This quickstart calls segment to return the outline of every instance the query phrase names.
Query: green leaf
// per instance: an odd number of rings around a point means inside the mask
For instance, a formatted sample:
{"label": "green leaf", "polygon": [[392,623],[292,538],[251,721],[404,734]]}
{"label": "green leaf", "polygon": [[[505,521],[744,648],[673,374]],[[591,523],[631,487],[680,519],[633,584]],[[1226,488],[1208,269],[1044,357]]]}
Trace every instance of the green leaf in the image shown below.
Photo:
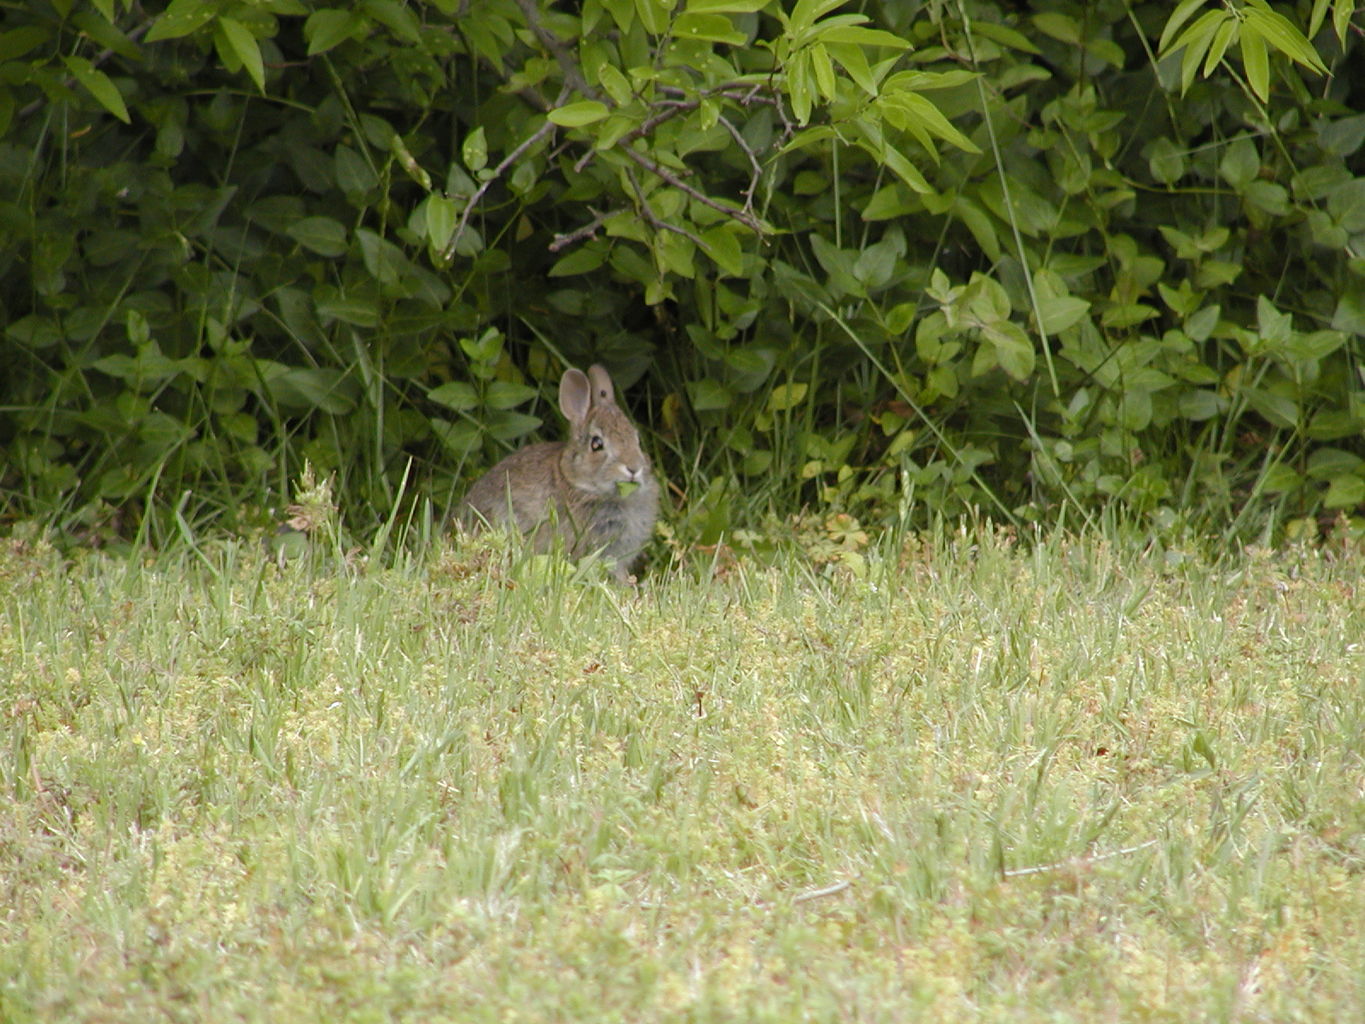
{"label": "green leaf", "polygon": [[1362,432],[1362,420],[1347,409],[1324,409],[1315,414],[1306,432],[1306,436],[1315,440],[1337,440],[1359,436]]}
{"label": "green leaf", "polygon": [[394,285],[401,281],[412,265],[400,248],[370,229],[358,228],[355,233],[366,269],[374,279],[385,285]]}
{"label": "green leaf", "polygon": [[974,21],[971,26],[974,33],[984,37],[1009,48],[1036,55],[1041,54],[1041,50],[1024,35],[1016,30],[997,23],[984,21]]}
{"label": "green leaf", "polygon": [[841,249],[818,234],[812,233],[809,238],[812,251],[825,273],[825,285],[834,296],[866,294],[855,273],[855,256],[853,252]]}
{"label": "green leaf", "polygon": [[718,382],[704,378],[700,380],[687,382],[686,387],[692,407],[696,412],[713,411],[729,408],[733,401],[733,397],[729,390]]}
{"label": "green leaf", "polygon": [[1264,103],[1269,100],[1269,68],[1267,51],[1264,39],[1257,31],[1242,31],[1240,35],[1240,44],[1243,64],[1248,83],[1254,94]]}
{"label": "green leaf", "polygon": [[1327,209],[1333,220],[1352,235],[1365,231],[1365,178],[1357,178],[1342,183],[1331,190],[1328,196]]}
{"label": "green leaf", "polygon": [[714,42],[737,46],[743,46],[748,40],[747,35],[737,30],[730,19],[721,14],[689,12],[678,17],[673,25],[673,34],[676,39]]}
{"label": "green leaf", "polygon": [[811,84],[811,64],[808,52],[802,51],[794,56],[786,65],[786,90],[792,106],[793,113],[798,125],[804,126],[808,123],[812,107]]}
{"label": "green leaf", "polygon": [[1320,74],[1327,75],[1329,71],[1311,44],[1289,20],[1269,7],[1264,0],[1248,0],[1243,12],[1245,20],[1244,31],[1256,31],[1267,44],[1296,62]]}
{"label": "green leaf", "polygon": [[905,216],[920,208],[901,183],[894,182],[876,190],[861,212],[862,219],[866,221],[876,221],[894,219]]}
{"label": "green leaf", "polygon": [[745,13],[751,13],[763,10],[774,0],[688,0],[685,6],[686,12]]}
{"label": "green leaf", "polygon": [[1181,416],[1192,421],[1201,422],[1212,418],[1220,413],[1223,407],[1216,392],[1206,389],[1191,389],[1180,394],[1177,400],[1177,407]]}
{"label": "green leaf", "polygon": [[218,29],[226,45],[245,69],[260,92],[265,93],[264,70],[262,58],[256,38],[245,26],[233,19],[221,16],[218,20]]}
{"label": "green leaf", "polygon": [[88,59],[77,57],[64,57],[63,61],[75,79],[109,112],[126,124],[131,123],[125,103],[117,88],[105,73],[95,68]]}
{"label": "green leaf", "polygon": [[351,10],[341,9],[322,9],[314,12],[308,17],[304,25],[304,37],[308,44],[307,55],[314,56],[328,51],[351,38],[365,26],[360,16]]}
{"label": "green leaf", "polygon": [[842,5],[845,0],[798,0],[790,15],[787,31],[789,35],[796,36],[809,30],[818,18]]}
{"label": "green leaf", "polygon": [[349,197],[358,197],[363,196],[378,185],[378,177],[365,157],[349,146],[342,145],[337,147],[333,161],[336,185]]}
{"label": "green leaf", "polygon": [[767,404],[767,410],[771,413],[783,412],[794,408],[804,400],[809,390],[809,385],[804,382],[795,382],[776,386],[769,394]]}
{"label": "green leaf", "polygon": [[392,31],[394,35],[404,42],[415,45],[421,45],[420,24],[412,12],[396,0],[364,0],[361,6],[369,15]]}
{"label": "green leaf", "polygon": [[842,67],[852,80],[870,96],[877,95],[877,84],[876,77],[869,65],[863,48],[851,44],[837,43],[827,43],[824,50]]}
{"label": "green leaf", "polygon": [[604,104],[594,99],[574,102],[550,111],[547,115],[548,120],[563,127],[579,127],[599,121],[608,116],[610,112]]}
{"label": "green leaf", "polygon": [[480,125],[470,132],[465,138],[461,147],[461,156],[466,167],[473,172],[477,172],[486,166],[488,154],[484,127]]}
{"label": "green leaf", "polygon": [[1250,406],[1272,425],[1289,429],[1297,428],[1301,411],[1298,403],[1288,396],[1262,388],[1245,388],[1243,392]]}
{"label": "green leaf", "polygon": [[31,314],[14,321],[5,328],[5,336],[27,348],[38,349],[50,347],[63,340],[64,335],[54,318]]}
{"label": "green leaf", "polygon": [[331,258],[341,256],[348,248],[346,231],[341,223],[331,218],[322,216],[314,216],[295,221],[286,228],[286,232],[302,246],[320,255]]}
{"label": "green leaf", "polygon": [[669,20],[676,0],[635,0],[636,13],[646,30],[653,35],[661,35],[669,28]]}
{"label": "green leaf", "polygon": [[1055,296],[1057,297],[1040,298],[1038,304],[1041,320],[1040,328],[1042,332],[1050,335],[1059,333],[1073,326],[1086,316],[1091,304],[1083,298],[1068,296]]}
{"label": "green leaf", "polygon": [[1211,40],[1204,62],[1202,73],[1204,77],[1208,77],[1221,61],[1233,39],[1238,34],[1239,24],[1235,18],[1228,18],[1219,25]]}
{"label": "green leaf", "polygon": [[1186,170],[1186,151],[1167,137],[1161,136],[1154,140],[1147,149],[1147,155],[1150,172],[1155,180],[1167,185],[1171,185],[1182,177]]}
{"label": "green leaf", "polygon": [[1337,447],[1322,447],[1313,452],[1308,460],[1306,469],[1308,477],[1315,480],[1330,480],[1335,477],[1353,473],[1359,470],[1365,460],[1352,452]]}
{"label": "green leaf", "polygon": [[1334,0],[1333,13],[1333,29],[1344,51],[1348,31],[1357,7],[1355,0]]}
{"label": "green leaf", "polygon": [[1206,5],[1210,0],[1182,0],[1173,11],[1164,28],[1158,46],[1158,52],[1163,56],[1169,52],[1168,45],[1170,41],[1189,18],[1197,11]]}
{"label": "green leaf", "polygon": [[213,19],[217,13],[218,5],[210,0],[172,0],[169,6],[162,12],[144,38],[144,42],[151,43],[169,39],[181,38],[190,34]]}
{"label": "green leaf", "polygon": [[1020,326],[1009,321],[1001,321],[982,327],[982,335],[992,344],[998,364],[1010,377],[1018,381],[1027,380],[1034,371],[1036,356],[1031,340]]}
{"label": "green leaf", "polygon": [[1010,299],[1005,289],[999,282],[984,274],[977,272],[972,275],[969,287],[964,294],[966,305],[973,318],[982,323],[994,323],[1007,321],[1011,311]]}
{"label": "green leaf", "polygon": [[459,205],[453,199],[437,194],[430,194],[424,202],[424,208],[427,240],[431,247],[438,251],[443,251],[453,235],[458,219]]}
{"label": "green leaf", "polygon": [[1355,508],[1365,503],[1365,480],[1355,474],[1332,478],[1324,499],[1324,506],[1329,509]]}
{"label": "green leaf", "polygon": [[831,102],[837,95],[836,86],[836,76],[828,52],[824,46],[817,44],[809,48],[806,52],[817,88],[821,96]]}
{"label": "green leaf", "polygon": [[1280,312],[1266,296],[1260,295],[1257,299],[1257,322],[1260,347],[1277,353],[1289,343],[1292,333],[1292,318],[1290,314]]}
{"label": "green leaf", "polygon": [[[1332,155],[1345,158],[1355,153],[1365,141],[1365,113],[1347,117],[1320,120],[1317,131],[1319,144]],[[1316,169],[1305,169],[1299,177],[1300,181],[1307,183],[1315,177],[1328,178],[1335,176],[1336,168],[1320,167]],[[1312,186],[1303,188],[1304,194],[1313,194]],[[1296,184],[1295,191],[1300,192],[1300,186]]]}
{"label": "green leaf", "polygon": [[537,395],[536,389],[518,382],[499,380],[494,380],[489,383],[485,397],[485,405],[491,409],[505,410],[514,408],[527,402]]}
{"label": "green leaf", "polygon": [[1339,297],[1330,326],[1334,329],[1365,337],[1365,285],[1354,283],[1347,287]]}
{"label": "green leaf", "polygon": [[922,194],[930,194],[935,191],[922,174],[907,157],[894,147],[884,143],[879,146],[869,140],[861,143],[868,152],[894,172],[913,190]]}
{"label": "green leaf", "polygon": [[505,410],[495,410],[488,414],[484,425],[489,435],[500,441],[509,442],[520,440],[539,428],[543,422],[540,418],[532,415]]}
{"label": "green leaf", "polygon": [[[935,104],[919,93],[906,91],[882,95],[881,102],[887,109],[888,117],[897,127],[910,130],[923,141],[925,133],[936,136],[969,153],[980,154],[980,149],[948,121]],[[899,115],[893,120],[892,114]]]}
{"label": "green leaf", "polygon": [[910,302],[903,302],[894,307],[885,315],[885,327],[888,333],[893,336],[904,335],[917,315],[917,308],[915,304]]}
{"label": "green leaf", "polygon": [[898,50],[910,49],[910,42],[890,32],[853,25],[839,25],[818,31],[814,38],[825,44],[833,43],[852,44],[862,47],[880,47]]}
{"label": "green leaf", "polygon": [[597,269],[605,262],[608,250],[606,246],[588,244],[561,257],[548,271],[548,277],[561,277],[587,273]]}
{"label": "green leaf", "polygon": [[1151,392],[1144,388],[1129,386],[1117,395],[1118,405],[1118,421],[1120,426],[1129,431],[1142,431],[1150,425],[1153,412]]}
{"label": "green leaf", "polygon": [[707,255],[713,260],[724,275],[737,277],[742,276],[744,267],[741,246],[735,230],[729,224],[721,224],[714,227],[703,233],[701,237],[706,247]]}
{"label": "green leaf", "polygon": [[289,411],[308,412],[318,410],[334,415],[343,415],[354,411],[353,388],[341,370],[329,367],[309,367],[305,368],[291,368],[268,379],[267,388],[272,398],[282,407]]}
{"label": "green leaf", "polygon": [[0,64],[18,59],[49,40],[50,33],[47,28],[39,26],[24,26],[10,31],[0,32]]}
{"label": "green leaf", "polygon": [[343,296],[339,294],[333,293],[316,299],[317,316],[325,320],[336,320],[357,326],[368,328],[378,327],[380,320],[379,310],[374,302],[367,299]]}
{"label": "green leaf", "polygon": [[1038,29],[1045,34],[1061,42],[1076,46],[1080,45],[1082,41],[1080,25],[1075,19],[1067,15],[1055,12],[1042,12],[1032,16],[1031,20]]}
{"label": "green leaf", "polygon": [[445,407],[458,411],[468,411],[476,408],[479,403],[477,393],[472,385],[466,382],[449,382],[430,389],[427,394],[428,399]]}
{"label": "green leaf", "polygon": [[1001,251],[1001,245],[995,226],[986,210],[970,200],[959,197],[953,206],[953,213],[961,220],[988,258],[993,261],[998,258]]}
{"label": "green leaf", "polygon": [[1174,52],[1184,47],[1185,52],[1182,62],[1182,94],[1188,90],[1211,43],[1214,35],[1225,21],[1234,17],[1228,10],[1211,10],[1206,12],[1177,39],[1168,52]]}
{"label": "green leaf", "polygon": [[1219,164],[1219,173],[1239,194],[1260,173],[1261,161],[1255,143],[1248,138],[1239,138],[1231,143]]}
{"label": "green leaf", "polygon": [[1275,182],[1256,179],[1249,183],[1243,192],[1243,197],[1247,204],[1273,216],[1279,217],[1286,216],[1290,211],[1289,195],[1285,187]]}
{"label": "green leaf", "polygon": [[1217,325],[1221,314],[1221,307],[1218,303],[1203,308],[1189,316],[1185,322],[1185,332],[1194,342],[1202,342],[1208,339]]}

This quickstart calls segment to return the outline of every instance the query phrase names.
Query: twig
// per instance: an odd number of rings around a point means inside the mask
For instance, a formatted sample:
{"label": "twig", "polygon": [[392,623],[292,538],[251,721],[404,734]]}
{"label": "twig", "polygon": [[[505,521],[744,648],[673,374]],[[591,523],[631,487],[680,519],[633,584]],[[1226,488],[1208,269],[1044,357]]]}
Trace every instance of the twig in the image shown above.
{"label": "twig", "polygon": [[566,84],[576,91],[589,98],[600,99],[602,94],[588,83],[565,43],[540,24],[535,0],[514,0],[522,12],[528,26],[540,42],[555,58],[563,72]]}
{"label": "twig", "polygon": [[[741,82],[730,82],[703,90],[700,95],[707,96],[720,95],[737,101],[744,107],[755,101],[775,105],[775,99],[770,96],[759,97],[759,93],[766,87],[762,82],[745,83]],[[688,91],[680,87],[660,83],[653,86],[657,91],[669,95],[684,97],[689,95]],[[773,88],[769,83],[768,88]]]}
{"label": "twig", "polygon": [[[547,119],[536,131],[513,150],[495,167],[489,176],[470,198],[463,211],[459,222],[444,250],[443,255],[446,260],[452,259],[456,247],[461,238],[476,207],[493,183],[532,146],[554,130],[557,126]],[[560,105],[567,94],[566,88],[555,105]]]}
{"label": "twig", "polygon": [[699,100],[684,101],[680,100],[668,100],[653,104],[664,108],[627,133],[620,141],[626,143],[650,133],[660,124],[672,118],[685,111],[696,109],[700,104]]}
{"label": "twig", "polygon": [[590,147],[573,165],[574,173],[581,174],[588,164],[592,162],[596,155],[596,150]]}
{"label": "twig", "polygon": [[763,225],[749,212],[726,205],[689,186],[670,171],[629,147],[624,147],[620,150],[642,167],[699,202],[737,220],[759,235],[764,233]]}
{"label": "twig", "polygon": [[692,232],[662,220],[655,215],[644,194],[633,171],[627,167],[626,171],[627,177],[634,191],[642,213],[647,222],[657,231],[662,230],[667,230],[689,239],[704,252],[710,252],[710,247]]}
{"label": "twig", "polygon": [[846,879],[824,887],[803,892],[793,898],[793,903],[798,904],[838,894],[850,888],[852,883]]}
{"label": "twig", "polygon": [[1158,840],[1152,839],[1137,845],[1096,855],[1075,857],[1067,860],[1044,865],[1007,870],[1002,873],[1004,877],[1009,878],[1025,876],[1069,868],[1085,866],[1141,851],[1156,844]]}
{"label": "twig", "polygon": [[749,185],[743,192],[745,199],[744,210],[751,213],[754,193],[762,174],[762,170],[756,155],[749,146],[735,126],[725,116],[718,116],[718,120],[728,131],[736,143],[748,158],[752,169],[752,173]]}
{"label": "twig", "polygon": [[588,223],[566,234],[556,234],[548,248],[550,252],[557,252],[569,245],[588,237],[594,236],[603,223],[617,212],[617,210],[599,212],[589,210],[594,213],[593,219]]}

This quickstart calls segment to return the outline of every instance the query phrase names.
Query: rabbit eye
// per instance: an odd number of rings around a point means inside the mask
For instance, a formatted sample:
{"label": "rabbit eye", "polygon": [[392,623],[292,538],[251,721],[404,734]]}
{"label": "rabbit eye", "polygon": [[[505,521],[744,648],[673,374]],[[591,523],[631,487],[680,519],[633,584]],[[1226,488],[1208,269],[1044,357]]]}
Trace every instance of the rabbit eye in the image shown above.
{"label": "rabbit eye", "polygon": [[604,443],[601,437],[597,435],[593,435],[590,440],[590,447],[593,452],[597,452],[602,450],[604,446]]}

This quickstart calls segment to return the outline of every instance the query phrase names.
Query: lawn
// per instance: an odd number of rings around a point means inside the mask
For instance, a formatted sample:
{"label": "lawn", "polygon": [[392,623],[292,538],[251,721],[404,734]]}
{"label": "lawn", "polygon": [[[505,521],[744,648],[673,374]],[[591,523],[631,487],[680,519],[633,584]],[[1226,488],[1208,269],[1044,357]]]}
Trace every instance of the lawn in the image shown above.
{"label": "lawn", "polygon": [[151,557],[60,556],[38,541],[0,541],[0,1020],[13,1021],[1171,1021],[1365,1020],[1365,565],[1358,551],[1250,551],[1213,558],[1099,536],[1016,539],[1004,531],[948,529],[875,542],[849,570],[791,554],[655,568],[634,591],[552,560],[511,555],[486,539],[368,563],[320,554],[279,567],[258,544],[219,543]]}

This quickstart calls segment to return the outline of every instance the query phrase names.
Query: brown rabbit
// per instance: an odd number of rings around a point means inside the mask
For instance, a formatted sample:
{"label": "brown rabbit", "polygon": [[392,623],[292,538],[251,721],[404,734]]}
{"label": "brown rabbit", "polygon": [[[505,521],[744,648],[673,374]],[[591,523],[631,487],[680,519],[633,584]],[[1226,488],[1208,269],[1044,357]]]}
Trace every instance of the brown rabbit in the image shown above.
{"label": "brown rabbit", "polygon": [[612,562],[614,578],[627,583],[630,569],[653,530],[660,492],[635,428],[614,400],[612,380],[602,365],[592,365],[586,374],[571,367],[560,381],[560,407],[571,428],[568,441],[533,444],[505,457],[470,487],[460,511],[460,519],[470,527],[511,523],[543,552],[560,538],[569,557],[578,558],[599,551]]}

